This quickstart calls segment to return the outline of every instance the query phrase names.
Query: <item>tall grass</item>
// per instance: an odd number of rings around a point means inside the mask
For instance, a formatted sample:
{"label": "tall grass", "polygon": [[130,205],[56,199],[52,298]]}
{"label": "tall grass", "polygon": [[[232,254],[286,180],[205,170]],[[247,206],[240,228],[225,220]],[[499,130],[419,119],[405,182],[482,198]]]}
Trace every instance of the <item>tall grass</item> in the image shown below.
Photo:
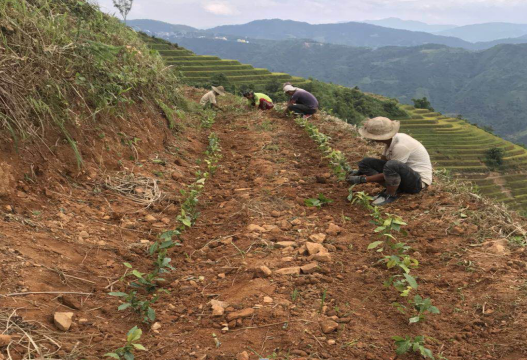
{"label": "tall grass", "polygon": [[130,104],[147,102],[155,104],[161,102],[173,107],[182,100],[177,89],[178,80],[174,72],[169,70],[155,51],[149,50],[137,34],[117,19],[104,14],[95,6],[84,1],[72,0],[0,0],[0,124],[14,139],[16,144],[29,138],[42,138],[50,131],[60,131],[75,152],[79,166],[82,162],[75,140],[71,134],[73,129],[78,128],[86,121],[96,121],[104,116],[122,115]]}

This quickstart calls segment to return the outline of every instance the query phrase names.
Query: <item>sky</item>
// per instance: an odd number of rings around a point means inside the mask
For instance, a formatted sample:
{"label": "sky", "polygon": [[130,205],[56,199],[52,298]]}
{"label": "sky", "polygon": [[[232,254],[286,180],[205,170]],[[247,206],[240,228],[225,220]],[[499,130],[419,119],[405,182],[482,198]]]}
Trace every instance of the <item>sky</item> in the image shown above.
{"label": "sky", "polygon": [[[208,28],[220,25],[245,23],[260,19],[284,19],[317,23],[329,23],[353,21],[375,20],[390,17],[396,17],[407,20],[415,20],[433,24],[446,24],[463,25],[487,22],[504,22],[527,23],[527,0],[252,0],[134,0],[133,7],[128,19],[151,19],[201,28]],[[111,13],[116,13],[111,0],[94,0],[101,6],[102,10]]]}

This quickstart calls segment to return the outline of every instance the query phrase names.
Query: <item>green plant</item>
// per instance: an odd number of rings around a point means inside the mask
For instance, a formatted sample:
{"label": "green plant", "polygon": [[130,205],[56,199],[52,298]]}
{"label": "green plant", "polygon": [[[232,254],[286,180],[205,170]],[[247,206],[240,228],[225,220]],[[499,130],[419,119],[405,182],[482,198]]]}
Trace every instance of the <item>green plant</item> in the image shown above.
{"label": "green plant", "polygon": [[384,282],[384,286],[388,287],[393,286],[396,290],[400,292],[400,296],[404,297],[408,297],[412,290],[417,290],[418,286],[416,279],[412,275],[405,273],[401,275],[395,275],[391,276]]}
{"label": "green plant", "polygon": [[414,339],[410,336],[400,337],[402,336],[395,336],[392,338],[395,342],[395,346],[397,347],[396,352],[397,355],[402,355],[411,352],[418,353],[425,358],[435,359],[431,350],[424,347],[425,341],[425,336],[416,336]]}
{"label": "green plant", "polygon": [[413,317],[408,320],[410,324],[419,322],[425,320],[425,313],[427,312],[433,314],[439,314],[440,312],[437,307],[433,306],[430,298],[423,299],[420,295],[415,295],[412,303],[416,311],[418,311],[418,315]]}
{"label": "green plant", "polygon": [[504,163],[503,159],[504,155],[504,152],[502,148],[494,147],[492,147],[485,152],[485,163],[491,168],[499,167],[503,165]]}
{"label": "green plant", "polygon": [[125,310],[130,308],[137,313],[141,314],[143,318],[143,322],[152,322],[155,320],[156,316],[155,310],[150,306],[157,301],[159,297],[157,294],[154,295],[149,298],[145,298],[138,295],[138,291],[133,290],[129,293],[121,292],[110,292],[109,295],[121,298],[123,302],[118,308],[119,311]]}
{"label": "green plant", "polygon": [[353,190],[354,186],[351,186],[349,190],[349,194],[347,198],[352,204],[358,204],[365,208],[369,210],[373,209],[372,205],[370,203],[373,199],[372,197],[367,194],[363,191],[354,193]]}
{"label": "green plant", "polygon": [[306,206],[311,207],[315,207],[320,209],[322,206],[327,205],[333,202],[334,201],[326,197],[322,194],[319,194],[317,198],[313,198],[305,199],[304,202]]}
{"label": "green plant", "polygon": [[125,346],[124,346],[104,355],[105,357],[109,357],[117,359],[134,360],[134,354],[135,350],[146,351],[146,348],[142,345],[138,343],[142,335],[142,330],[135,326],[127,332],[126,342]]}
{"label": "green plant", "polygon": [[291,298],[293,302],[296,302],[300,295],[299,290],[295,288],[292,292],[291,294]]}

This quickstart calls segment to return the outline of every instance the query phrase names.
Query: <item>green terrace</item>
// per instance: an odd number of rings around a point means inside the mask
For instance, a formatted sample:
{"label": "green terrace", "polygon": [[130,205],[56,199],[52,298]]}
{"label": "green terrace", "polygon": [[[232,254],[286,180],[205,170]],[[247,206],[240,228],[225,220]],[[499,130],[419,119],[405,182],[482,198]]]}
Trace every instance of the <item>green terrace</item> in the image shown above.
{"label": "green terrace", "polygon": [[[426,109],[417,109],[408,105],[400,106],[410,114],[409,119],[401,119],[401,131],[411,135],[420,141],[427,147],[433,162],[436,167],[450,170],[458,178],[470,181],[476,185],[480,194],[501,201],[518,210],[527,211],[527,150],[483,130],[460,119],[448,117],[436,112],[432,112]],[[487,164],[488,149],[497,148],[501,150],[503,165],[491,169]]]}
{"label": "green terrace", "polygon": [[193,52],[161,39],[144,37],[151,49],[157,51],[164,59],[167,65],[172,66],[175,70],[180,72],[183,81],[191,85],[203,86],[209,84],[213,77],[219,75],[223,75],[227,78],[229,82],[236,86],[253,85],[264,88],[267,84],[279,82],[294,82],[295,85],[301,86],[306,84],[308,80],[298,77],[294,77],[285,73],[273,73],[266,69],[255,68],[250,65],[241,63],[235,60],[228,60],[222,59],[216,56],[198,55],[194,54]]}

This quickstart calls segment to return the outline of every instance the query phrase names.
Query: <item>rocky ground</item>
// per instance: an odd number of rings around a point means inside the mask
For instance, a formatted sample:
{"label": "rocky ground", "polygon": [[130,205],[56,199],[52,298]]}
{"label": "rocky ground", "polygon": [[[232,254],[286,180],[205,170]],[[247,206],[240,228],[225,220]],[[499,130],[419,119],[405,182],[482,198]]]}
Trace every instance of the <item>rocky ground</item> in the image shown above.
{"label": "rocky ground", "polygon": [[[412,247],[420,266],[413,272],[418,279],[420,295],[430,297],[441,313],[428,316],[424,323],[408,325],[408,317],[390,304],[404,301],[395,290],[382,285],[392,272],[377,262],[380,255],[366,248],[378,238],[369,211],[347,201],[348,187],[337,180],[313,140],[295,122],[274,112],[246,112],[230,99],[228,111],[219,114],[211,131],[189,124],[173,138],[167,136],[139,150],[137,159],[124,159],[113,168],[103,171],[94,165],[84,176],[21,181],[16,194],[2,201],[3,220],[0,224],[0,326],[0,359],[101,359],[104,354],[124,344],[125,333],[136,324],[144,330],[141,342],[149,351],[136,353],[136,359],[369,359],[396,359],[393,336],[427,335],[427,345],[439,359],[527,359],[527,285],[524,247],[510,247],[500,225],[486,215],[492,206],[440,184],[417,196],[406,196],[384,209],[405,219],[408,236],[399,236]],[[207,180],[199,205],[200,215],[195,225],[181,236],[181,245],[169,250],[174,269],[160,285],[167,290],[154,305],[158,317],[153,324],[141,323],[141,317],[127,310],[117,311],[120,301],[107,292],[126,290],[120,279],[125,270],[124,261],[147,273],[152,262],[146,251],[161,232],[175,227],[181,199],[178,190],[191,183],[197,170],[202,169],[208,131],[218,134],[223,156],[213,177]],[[312,121],[333,139],[333,147],[343,151],[351,163],[377,150],[356,137],[351,127],[320,115]],[[108,185],[108,179],[123,179],[123,172],[158,180],[161,197],[145,209],[144,192],[153,190],[147,185],[124,196]],[[320,208],[306,207],[304,200],[322,194],[334,202]],[[373,194],[380,190],[369,185],[360,190]],[[397,358],[415,359],[418,355],[404,355]],[[192,90],[188,94],[197,100],[199,94]]]}

